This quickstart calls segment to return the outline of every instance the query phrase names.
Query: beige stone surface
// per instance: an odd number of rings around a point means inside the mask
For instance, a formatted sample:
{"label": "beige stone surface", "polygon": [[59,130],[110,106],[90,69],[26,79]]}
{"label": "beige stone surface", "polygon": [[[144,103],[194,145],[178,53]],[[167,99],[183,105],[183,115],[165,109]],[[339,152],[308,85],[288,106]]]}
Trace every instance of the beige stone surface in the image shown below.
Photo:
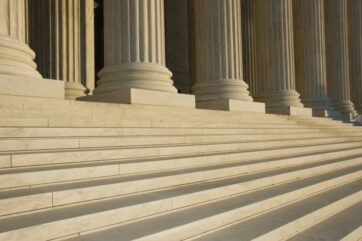
{"label": "beige stone surface", "polygon": [[79,98],[79,100],[88,101],[108,102],[115,103],[137,104],[150,105],[171,106],[182,107],[195,108],[195,96],[191,95],[172,93],[150,90],[134,88],[126,88],[120,89],[114,91],[110,91],[105,93],[96,94],[96,95]]}
{"label": "beige stone surface", "polygon": [[312,110],[311,108],[307,108],[291,106],[283,106],[279,107],[267,107],[266,110],[267,113],[278,114],[286,115],[305,116],[312,116]]}
{"label": "beige stone surface", "polygon": [[64,82],[56,80],[43,79],[26,77],[5,75],[1,74],[0,77],[0,84],[1,86],[0,91],[0,95],[9,95],[22,96],[41,97],[61,99],[64,99]]}
{"label": "beige stone surface", "polygon": [[198,102],[196,103],[196,107],[202,109],[212,109],[216,110],[235,111],[241,111],[254,112],[265,113],[265,104],[263,103],[247,101],[232,99],[221,99],[217,100],[214,100]]}

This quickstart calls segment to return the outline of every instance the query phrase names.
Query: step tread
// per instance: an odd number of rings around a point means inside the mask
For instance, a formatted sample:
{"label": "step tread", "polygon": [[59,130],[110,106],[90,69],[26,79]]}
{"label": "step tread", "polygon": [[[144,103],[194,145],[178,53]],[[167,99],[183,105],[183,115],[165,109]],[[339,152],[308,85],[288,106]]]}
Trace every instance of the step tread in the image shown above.
{"label": "step tread", "polygon": [[[204,218],[216,215],[220,213],[227,212],[239,207],[245,206],[279,195],[319,182],[322,178],[318,176],[280,185],[265,189],[259,190],[253,192],[240,195],[226,199],[202,205],[158,216],[128,224],[91,234],[71,240],[85,240],[89,241],[94,240],[105,240],[109,241],[114,240],[118,240],[117,238],[122,237],[122,240],[131,240],[156,233],[176,227],[180,227]],[[331,191],[338,192],[340,197],[342,197],[359,191],[362,184],[362,180],[358,180]]]}
{"label": "step tread", "polygon": [[[341,240],[361,226],[362,226],[362,200],[360,202],[330,217],[322,222],[317,224],[306,230],[305,230],[291,238],[287,241],[306,241],[304,240],[313,241],[336,241]],[[362,232],[360,237],[362,239]]]}
{"label": "step tread", "polygon": [[[234,224],[228,227],[195,239],[195,241],[220,241],[224,240],[233,241],[239,241],[242,236],[244,241],[252,240],[275,230],[284,225],[291,223],[296,220],[340,199],[342,199],[351,193],[348,188],[352,188],[355,192],[361,191],[355,186],[350,186],[354,184],[347,184],[342,186],[314,196],[306,198],[291,204],[248,220]],[[339,240],[357,227],[362,224],[362,219],[360,215],[362,210],[362,202],[358,203],[335,215],[292,238],[288,241],[304,241]],[[362,184],[360,180],[356,182]],[[279,240],[284,240],[282,236]],[[350,217],[345,215],[351,215]]]}

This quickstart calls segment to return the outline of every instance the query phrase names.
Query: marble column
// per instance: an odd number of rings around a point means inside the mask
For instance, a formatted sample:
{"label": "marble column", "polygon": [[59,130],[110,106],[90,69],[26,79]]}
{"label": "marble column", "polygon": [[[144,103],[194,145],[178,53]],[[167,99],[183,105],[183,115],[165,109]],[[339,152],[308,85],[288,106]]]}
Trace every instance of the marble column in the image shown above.
{"label": "marble column", "polygon": [[362,114],[362,0],[348,0],[348,11],[349,45],[349,54],[350,72],[351,94],[351,98],[358,113]]}
{"label": "marble column", "polygon": [[28,0],[29,10],[29,44],[37,53],[37,61],[40,71],[45,78],[63,80],[65,84],[65,98],[72,99],[85,95],[86,87],[84,86],[89,86],[89,92],[94,88],[95,75],[94,70],[94,55],[93,16],[93,0],[51,0],[47,1],[41,0]]}
{"label": "marble column", "polygon": [[173,93],[177,92],[171,79],[172,73],[165,67],[165,47],[164,12],[164,4],[163,0],[106,0],[104,3],[104,18],[105,66],[98,75],[100,78],[98,85],[94,91],[95,95],[106,94],[110,92],[114,93],[118,90],[131,89],[131,88]]}
{"label": "marble column", "polygon": [[222,0],[194,0],[195,24],[195,41],[196,75],[196,83],[192,89],[196,97],[197,102],[209,101],[223,99],[233,99],[247,101],[252,101],[248,91],[248,85],[243,81],[242,56],[240,0],[230,0],[226,1]]}
{"label": "marble column", "polygon": [[243,68],[244,78],[245,82],[249,85],[250,92],[252,97],[256,96],[257,83],[256,60],[256,56],[255,25],[254,2],[253,0],[241,0],[241,4],[242,14],[241,12],[242,20],[242,30],[243,52]]}
{"label": "marble column", "polygon": [[294,34],[295,65],[297,90],[301,95],[302,104],[313,109],[314,113],[325,110],[330,111],[334,109],[331,106],[329,98],[327,96],[327,82],[326,73],[325,50],[325,38],[324,15],[324,0],[293,0],[293,12]]}
{"label": "marble column", "polygon": [[257,58],[256,64],[257,78],[256,99],[265,102],[267,106],[267,111],[271,113],[279,113],[283,114],[292,109],[296,110],[295,115],[311,115],[311,110],[297,108],[303,106],[299,98],[299,94],[296,90],[295,76],[294,57],[293,28],[292,0],[259,0],[254,2],[256,54]]}
{"label": "marble column", "polygon": [[336,111],[348,114],[354,111],[352,102],[350,100],[350,79],[349,68],[348,49],[347,4],[347,0],[329,0],[325,2],[325,17],[326,39],[326,57],[327,71],[328,91],[328,95],[332,101],[332,105]]}
{"label": "marble column", "polygon": [[13,76],[20,76],[34,78],[43,78],[36,69],[36,65],[34,62],[35,54],[25,42],[26,35],[25,6],[25,0],[0,0],[0,74],[3,74]]}

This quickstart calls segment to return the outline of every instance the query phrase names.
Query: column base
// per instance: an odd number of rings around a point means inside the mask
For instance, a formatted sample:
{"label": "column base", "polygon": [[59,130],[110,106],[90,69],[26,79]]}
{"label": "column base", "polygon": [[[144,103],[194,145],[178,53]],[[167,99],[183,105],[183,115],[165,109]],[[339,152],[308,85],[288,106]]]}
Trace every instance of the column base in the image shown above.
{"label": "column base", "polygon": [[248,101],[237,100],[231,99],[222,99],[218,100],[215,100],[198,102],[196,103],[196,107],[200,109],[222,110],[229,111],[241,111],[252,112],[265,113],[265,104],[263,103]]}
{"label": "column base", "polygon": [[299,107],[291,106],[280,106],[278,107],[267,107],[266,109],[266,113],[271,114],[289,115],[294,116],[308,116],[312,117],[312,109],[310,108]]}
{"label": "column base", "polygon": [[17,96],[38,97],[58,99],[64,99],[65,94],[64,93],[64,82],[62,81],[50,79],[33,78],[17,76],[3,75],[0,74],[0,95],[12,95]]}
{"label": "column base", "polygon": [[323,117],[337,119],[341,119],[341,113],[337,111],[327,110],[313,110],[313,117]]}
{"label": "column base", "polygon": [[187,107],[191,108],[195,108],[195,97],[192,95],[181,94],[166,92],[146,90],[142,89],[130,88],[123,89],[119,89],[117,90],[99,94],[77,98],[77,100],[86,101],[102,102],[111,103],[136,104],[168,106]]}
{"label": "column base", "polygon": [[80,84],[68,83],[66,81],[65,86],[65,98],[70,100],[74,100],[79,97],[85,96],[86,88],[82,85]]}

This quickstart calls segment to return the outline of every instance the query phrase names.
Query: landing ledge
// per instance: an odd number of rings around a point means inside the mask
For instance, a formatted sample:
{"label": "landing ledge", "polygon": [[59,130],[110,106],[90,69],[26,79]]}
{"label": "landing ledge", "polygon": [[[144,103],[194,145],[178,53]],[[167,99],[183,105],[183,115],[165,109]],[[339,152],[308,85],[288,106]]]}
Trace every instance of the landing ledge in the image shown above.
{"label": "landing ledge", "polygon": [[122,89],[113,91],[94,95],[77,98],[77,100],[84,101],[102,102],[109,103],[137,104],[147,105],[168,106],[195,108],[195,97],[192,95],[154,91],[141,89],[131,88]]}
{"label": "landing ledge", "polygon": [[0,74],[0,95],[20,96],[33,97],[38,97],[56,99],[64,99],[65,95],[64,82],[62,81],[50,79],[34,78],[17,76],[13,76]]}

